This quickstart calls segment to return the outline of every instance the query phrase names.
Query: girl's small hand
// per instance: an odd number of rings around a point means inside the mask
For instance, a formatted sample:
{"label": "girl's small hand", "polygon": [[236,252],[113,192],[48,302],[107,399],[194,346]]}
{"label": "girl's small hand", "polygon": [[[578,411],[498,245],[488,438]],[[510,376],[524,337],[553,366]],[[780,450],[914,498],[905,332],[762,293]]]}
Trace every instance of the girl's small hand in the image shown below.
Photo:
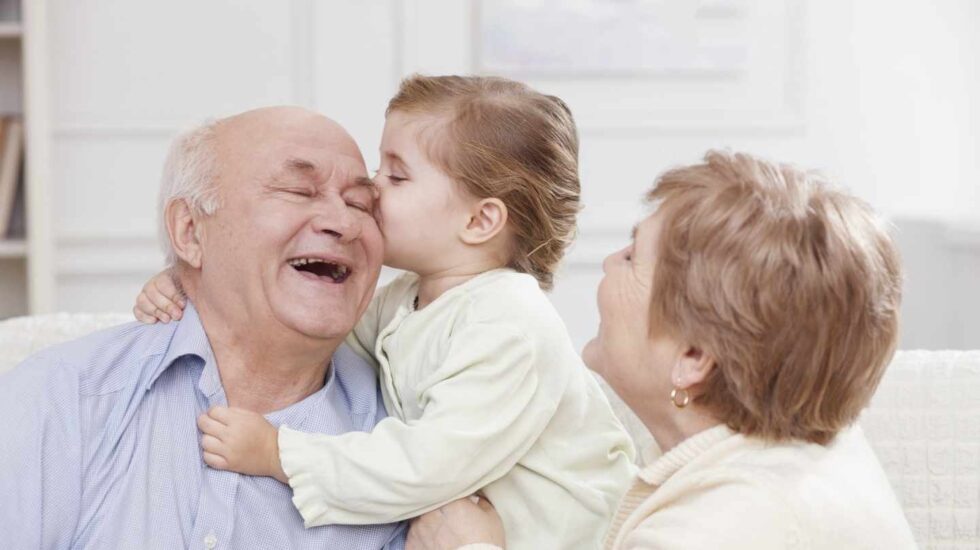
{"label": "girl's small hand", "polygon": [[420,516],[412,521],[406,544],[406,550],[455,550],[470,544],[484,544],[493,547],[505,548],[505,534],[501,519],[490,502],[481,496],[476,503],[473,499],[478,497],[468,497],[450,503],[440,508]]}
{"label": "girl's small hand", "polygon": [[152,324],[160,321],[167,323],[173,320],[179,320],[182,316],[183,308],[186,307],[186,302],[180,289],[169,271],[163,271],[155,276],[146,283],[138,297],[133,311],[136,318],[143,323]]}
{"label": "girl's small hand", "polygon": [[288,479],[283,471],[279,457],[278,438],[278,430],[267,421],[262,415],[248,410],[216,406],[198,417],[198,426],[203,435],[201,442],[204,460],[210,467],[221,470],[229,470],[244,474],[258,476],[269,476],[288,484]]}

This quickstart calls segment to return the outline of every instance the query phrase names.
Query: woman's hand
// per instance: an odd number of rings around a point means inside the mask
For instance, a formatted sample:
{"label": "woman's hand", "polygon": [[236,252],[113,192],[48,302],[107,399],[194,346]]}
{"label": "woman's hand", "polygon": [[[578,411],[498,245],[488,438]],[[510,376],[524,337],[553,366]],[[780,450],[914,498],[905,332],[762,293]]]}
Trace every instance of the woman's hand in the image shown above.
{"label": "woman's hand", "polygon": [[490,502],[483,497],[471,497],[457,500],[413,520],[407,538],[406,550],[454,550],[469,544],[483,544],[494,545],[502,549],[505,547],[504,527],[499,516]]}
{"label": "woman's hand", "polygon": [[156,275],[147,282],[138,297],[133,311],[136,318],[143,323],[152,324],[160,321],[167,323],[173,320],[179,320],[186,304],[183,294],[169,270]]}

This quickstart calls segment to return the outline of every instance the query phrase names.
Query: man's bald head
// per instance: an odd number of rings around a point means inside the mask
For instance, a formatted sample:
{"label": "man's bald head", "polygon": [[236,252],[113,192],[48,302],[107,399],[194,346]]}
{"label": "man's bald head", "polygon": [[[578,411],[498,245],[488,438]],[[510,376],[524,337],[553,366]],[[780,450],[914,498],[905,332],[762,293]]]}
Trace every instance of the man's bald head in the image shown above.
{"label": "man's bald head", "polygon": [[326,116],[301,107],[291,106],[274,106],[255,109],[220,120],[216,127],[218,143],[221,149],[233,154],[237,148],[253,149],[264,140],[287,134],[300,133],[316,135],[316,139],[332,152],[363,160],[359,149],[353,139],[341,125]]}
{"label": "man's bald head", "polygon": [[177,136],[172,143],[164,167],[158,203],[160,241],[166,254],[168,266],[176,266],[178,259],[174,252],[166,226],[163,213],[170,202],[180,199],[187,201],[192,210],[204,215],[213,215],[221,204],[223,166],[239,161],[268,145],[267,140],[286,134],[314,134],[317,141],[336,154],[353,158],[363,166],[363,158],[353,138],[335,121],[319,113],[298,106],[272,106],[259,108],[220,119],[208,121]]}

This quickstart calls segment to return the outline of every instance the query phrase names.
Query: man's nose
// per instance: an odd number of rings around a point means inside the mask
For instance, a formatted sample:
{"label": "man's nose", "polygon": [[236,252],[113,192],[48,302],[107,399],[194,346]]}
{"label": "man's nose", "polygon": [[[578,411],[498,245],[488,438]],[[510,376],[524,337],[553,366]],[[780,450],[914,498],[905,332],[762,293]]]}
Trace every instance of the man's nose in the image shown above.
{"label": "man's nose", "polygon": [[332,198],[317,205],[317,210],[313,222],[313,229],[318,233],[323,233],[331,236],[345,243],[352,242],[359,238],[361,230],[361,225],[353,208],[348,207],[342,198]]}

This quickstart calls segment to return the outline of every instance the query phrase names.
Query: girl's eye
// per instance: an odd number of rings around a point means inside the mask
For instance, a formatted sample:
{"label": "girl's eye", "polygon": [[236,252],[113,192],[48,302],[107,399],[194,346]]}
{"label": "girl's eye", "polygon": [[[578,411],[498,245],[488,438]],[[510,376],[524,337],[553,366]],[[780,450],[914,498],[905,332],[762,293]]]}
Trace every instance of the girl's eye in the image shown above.
{"label": "girl's eye", "polygon": [[390,180],[394,182],[399,183],[405,181],[407,181],[407,178],[402,177],[389,174],[389,175],[385,176]]}

